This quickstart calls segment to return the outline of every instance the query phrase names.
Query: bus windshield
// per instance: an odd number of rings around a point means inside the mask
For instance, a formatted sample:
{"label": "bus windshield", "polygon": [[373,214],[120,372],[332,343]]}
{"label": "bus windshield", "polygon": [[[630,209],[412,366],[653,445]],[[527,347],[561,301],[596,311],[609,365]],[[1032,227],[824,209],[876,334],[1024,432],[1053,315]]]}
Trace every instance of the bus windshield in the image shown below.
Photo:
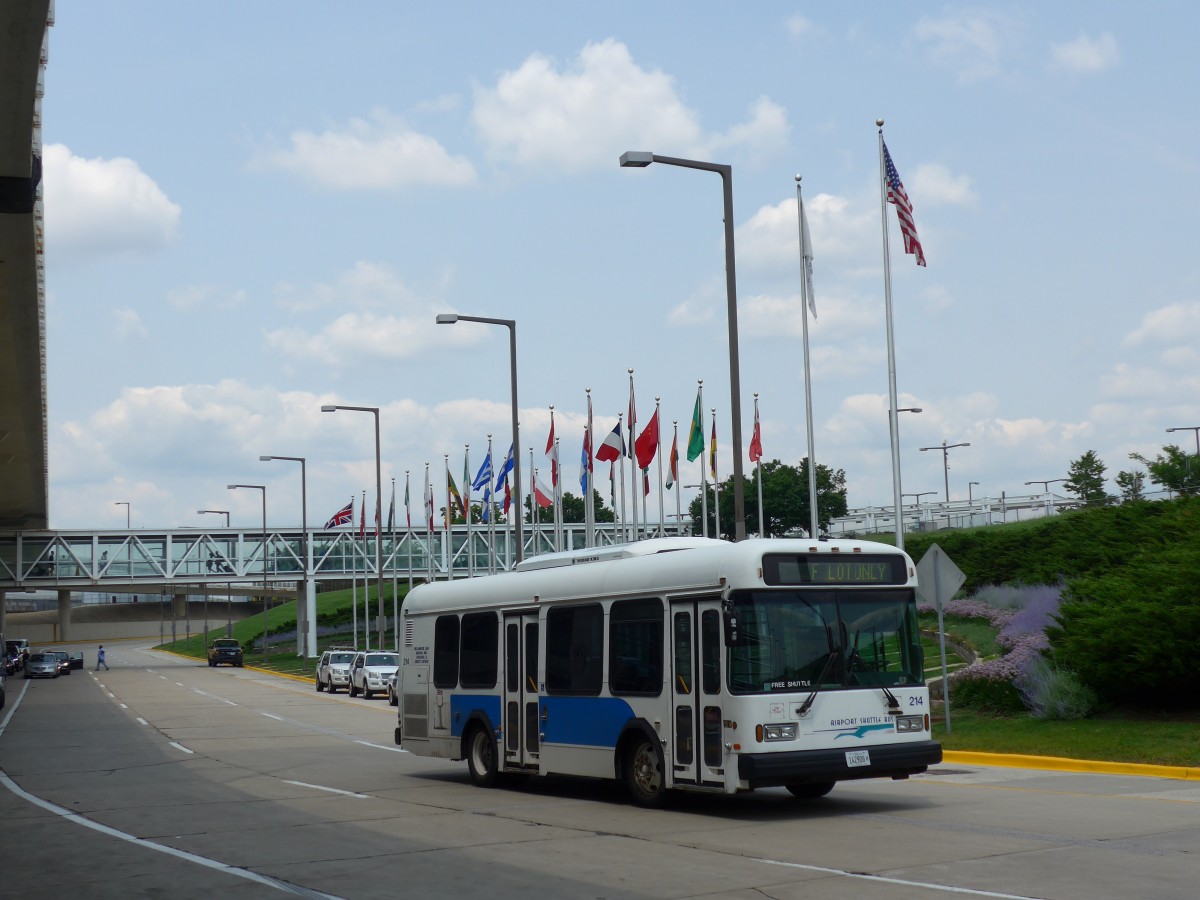
{"label": "bus windshield", "polygon": [[735,693],[774,693],[824,689],[886,687],[923,684],[923,662],[914,595],[912,589],[876,590],[762,590],[734,592],[730,596],[740,632],[735,646],[729,647],[729,689]]}

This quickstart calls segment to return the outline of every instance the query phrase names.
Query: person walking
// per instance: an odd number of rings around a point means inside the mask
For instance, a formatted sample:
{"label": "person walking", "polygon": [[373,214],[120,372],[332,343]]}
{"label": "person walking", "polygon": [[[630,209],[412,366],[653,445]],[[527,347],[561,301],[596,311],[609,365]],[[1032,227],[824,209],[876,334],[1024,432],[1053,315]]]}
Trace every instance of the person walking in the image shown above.
{"label": "person walking", "polygon": [[103,645],[100,645],[98,649],[97,658],[96,671],[99,671],[102,665],[106,671],[110,670],[107,664],[105,658],[105,651]]}

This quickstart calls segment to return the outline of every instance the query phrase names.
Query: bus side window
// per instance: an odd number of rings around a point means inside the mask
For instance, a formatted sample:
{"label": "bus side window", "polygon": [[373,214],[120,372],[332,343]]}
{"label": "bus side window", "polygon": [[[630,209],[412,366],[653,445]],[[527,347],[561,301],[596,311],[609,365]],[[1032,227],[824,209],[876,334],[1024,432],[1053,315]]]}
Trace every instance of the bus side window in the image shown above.
{"label": "bus side window", "polygon": [[663,683],[663,603],[657,599],[645,600],[629,600],[614,602],[610,610],[609,670],[609,684],[612,694],[660,695]]}
{"label": "bus side window", "polygon": [[705,694],[720,694],[721,625],[720,614],[717,610],[705,610],[701,616],[701,644],[702,686]]}
{"label": "bus side window", "polygon": [[547,613],[546,654],[546,688],[548,693],[594,695],[599,694],[603,676],[603,609],[598,603],[583,606],[551,608]]}
{"label": "bus side window", "polygon": [[464,688],[494,688],[497,684],[499,623],[496,613],[478,613],[464,615],[462,621],[461,681]]}
{"label": "bus side window", "polygon": [[458,684],[459,654],[459,620],[457,615],[444,615],[438,617],[435,624],[434,649],[434,685],[440,688],[455,688]]}

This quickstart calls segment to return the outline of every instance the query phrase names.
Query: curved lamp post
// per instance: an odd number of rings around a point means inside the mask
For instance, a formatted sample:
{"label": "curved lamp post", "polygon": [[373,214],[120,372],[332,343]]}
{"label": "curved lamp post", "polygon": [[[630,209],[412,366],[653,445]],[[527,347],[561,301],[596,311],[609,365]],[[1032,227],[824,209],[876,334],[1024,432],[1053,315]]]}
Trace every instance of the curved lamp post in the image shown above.
{"label": "curved lamp post", "polygon": [[300,463],[302,502],[302,542],[301,557],[304,575],[304,592],[303,603],[297,605],[304,610],[304,627],[302,631],[298,628],[297,643],[297,655],[311,657],[316,656],[315,594],[312,590],[312,560],[306,514],[306,458],[289,456],[260,455],[260,461],[292,461]]}
{"label": "curved lamp post", "polygon": [[266,510],[266,485],[231,484],[226,487],[230,490],[241,489],[253,489],[261,492],[262,506],[262,552],[264,596],[263,594],[264,616],[263,649],[263,661],[266,662],[268,654],[269,630],[269,607],[268,584],[267,543]]}

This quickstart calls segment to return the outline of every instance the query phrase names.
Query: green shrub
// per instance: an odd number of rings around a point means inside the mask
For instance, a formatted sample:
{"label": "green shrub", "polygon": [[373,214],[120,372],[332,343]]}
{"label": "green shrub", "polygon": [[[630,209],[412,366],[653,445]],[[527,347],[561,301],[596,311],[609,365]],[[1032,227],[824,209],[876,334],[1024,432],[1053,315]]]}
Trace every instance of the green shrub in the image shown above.
{"label": "green shrub", "polygon": [[980,712],[1005,714],[1024,711],[1024,706],[1020,693],[1011,681],[985,677],[955,677],[950,680],[951,690],[951,705]]}

